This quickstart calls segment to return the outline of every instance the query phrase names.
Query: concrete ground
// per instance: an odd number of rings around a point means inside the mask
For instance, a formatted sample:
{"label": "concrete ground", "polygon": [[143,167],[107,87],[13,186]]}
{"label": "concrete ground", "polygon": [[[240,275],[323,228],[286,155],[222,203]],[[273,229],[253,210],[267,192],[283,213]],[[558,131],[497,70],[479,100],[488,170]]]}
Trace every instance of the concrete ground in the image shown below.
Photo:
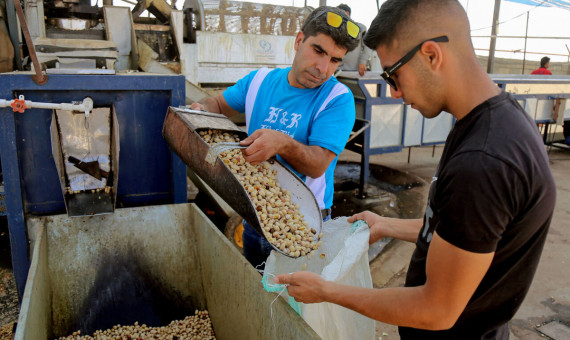
{"label": "concrete ground", "polygon": [[[549,156],[551,167],[557,186],[557,202],[549,234],[536,275],[527,297],[511,322],[511,339],[517,340],[552,339],[570,339],[570,242],[570,151],[556,148],[549,148]],[[372,164],[377,164],[397,170],[411,176],[418,176],[429,183],[441,156],[443,146],[406,149],[398,153],[385,154],[372,156],[370,160]],[[371,262],[371,270],[374,286],[378,288],[399,286],[403,285],[409,260],[414,248],[413,244],[395,240],[390,242],[378,257]],[[385,340],[399,339],[397,327],[377,322],[377,339]],[[359,161],[361,156],[346,150],[341,156],[340,160]],[[428,185],[421,188],[427,196]]]}

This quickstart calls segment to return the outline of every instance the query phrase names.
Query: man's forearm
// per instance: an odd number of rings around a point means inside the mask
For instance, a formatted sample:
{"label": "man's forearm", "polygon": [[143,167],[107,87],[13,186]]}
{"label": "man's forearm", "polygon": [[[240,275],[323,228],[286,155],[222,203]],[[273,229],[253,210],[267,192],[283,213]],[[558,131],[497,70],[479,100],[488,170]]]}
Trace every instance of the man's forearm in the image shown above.
{"label": "man's forearm", "polygon": [[215,97],[207,97],[197,102],[202,105],[205,111],[216,113],[221,113],[221,108],[218,102]]}
{"label": "man's forearm", "polygon": [[368,317],[389,324],[431,330],[439,330],[449,328],[446,310],[438,310],[436,302],[430,301],[423,286],[417,287],[406,287],[375,289],[340,285],[333,282],[325,282],[322,292],[325,301],[337,304],[355,311]]}
{"label": "man's forearm", "polygon": [[202,109],[209,112],[218,113],[224,114],[225,116],[230,117],[238,113],[238,112],[232,109],[227,103],[221,94],[216,96],[204,98],[197,102],[198,105],[192,104],[190,108],[197,109]]}
{"label": "man's forearm", "polygon": [[423,225],[423,219],[402,219],[396,218],[382,217],[383,221],[383,225],[382,227],[384,235],[381,237],[389,237],[414,243],[418,240],[417,239],[418,235]]}
{"label": "man's forearm", "polygon": [[327,169],[331,162],[336,156],[332,151],[318,146],[311,146],[305,145],[291,138],[289,142],[281,148],[278,154],[294,169],[300,173],[315,178],[320,177]]}

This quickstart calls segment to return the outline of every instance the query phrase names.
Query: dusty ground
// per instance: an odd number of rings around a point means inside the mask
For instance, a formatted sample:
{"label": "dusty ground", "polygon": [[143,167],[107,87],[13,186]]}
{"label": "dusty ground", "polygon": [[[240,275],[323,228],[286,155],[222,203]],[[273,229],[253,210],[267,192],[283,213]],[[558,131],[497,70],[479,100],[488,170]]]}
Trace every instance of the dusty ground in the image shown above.
{"label": "dusty ground", "polygon": [[18,315],[18,301],[16,288],[12,269],[10,253],[8,231],[6,219],[5,217],[0,217],[0,340],[11,339],[12,327],[13,323],[17,321]]}
{"label": "dusty ground", "polygon": [[[570,272],[569,268],[570,258],[570,247],[568,242],[570,235],[570,157],[570,151],[551,147],[549,154],[551,168],[557,184],[557,201],[548,239],[534,280],[528,295],[511,323],[511,339],[517,340],[554,339],[570,339]],[[412,148],[408,164],[409,150],[405,149],[400,153],[377,155],[371,157],[371,163],[378,164],[399,170],[409,176],[417,176],[427,181],[432,177],[444,147],[439,146],[434,149],[432,147]],[[392,241],[371,264],[371,271],[375,287],[391,287],[403,285],[408,262],[413,251],[413,244]],[[383,340],[399,339],[396,327],[377,322],[377,336]],[[345,151],[341,157],[346,160],[359,161],[359,156]],[[426,185],[422,190],[428,190]]]}

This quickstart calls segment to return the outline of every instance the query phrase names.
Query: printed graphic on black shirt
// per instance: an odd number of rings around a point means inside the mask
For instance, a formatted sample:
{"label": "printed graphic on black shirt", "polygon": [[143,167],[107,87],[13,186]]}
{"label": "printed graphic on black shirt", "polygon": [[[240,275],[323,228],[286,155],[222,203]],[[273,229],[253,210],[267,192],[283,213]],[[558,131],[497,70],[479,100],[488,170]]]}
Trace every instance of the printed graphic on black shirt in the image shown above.
{"label": "printed graphic on black shirt", "polygon": [[432,201],[435,196],[435,192],[436,188],[438,171],[440,169],[436,169],[436,172],[430,183],[430,189],[428,197],[428,201],[425,213],[424,220],[424,225],[420,232],[419,237],[426,245],[430,243],[433,236],[436,223],[432,207]]}

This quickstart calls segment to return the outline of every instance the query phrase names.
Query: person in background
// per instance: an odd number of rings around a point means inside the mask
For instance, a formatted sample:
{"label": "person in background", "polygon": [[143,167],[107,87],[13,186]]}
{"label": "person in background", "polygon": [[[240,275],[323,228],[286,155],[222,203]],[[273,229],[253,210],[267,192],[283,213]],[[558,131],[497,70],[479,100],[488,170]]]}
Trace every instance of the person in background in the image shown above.
{"label": "person in background", "polygon": [[[355,49],[351,51],[346,54],[340,67],[340,70],[345,71],[358,71],[361,77],[364,75],[367,69],[367,64],[372,55],[373,51],[363,44],[362,38],[366,31],[366,26],[360,23],[357,23],[360,28],[359,44]],[[351,16],[351,8],[345,4],[341,4],[336,7],[346,12],[349,17]]]}
{"label": "person in background", "polygon": [[552,75],[551,71],[548,70],[550,63],[550,58],[546,56],[541,59],[539,68],[531,72],[531,75]]}
{"label": "person in background", "polygon": [[[548,69],[550,65],[550,58],[546,56],[541,59],[540,67],[532,72],[531,75],[552,75],[551,71]],[[570,145],[570,121],[566,119],[563,123],[563,134],[565,139],[564,142],[568,145]],[[553,120],[558,120],[558,114],[560,114],[559,110],[561,103],[561,98],[554,98],[554,109]]]}
{"label": "person in background", "polygon": [[364,39],[367,46],[377,51],[384,69],[382,76],[390,87],[392,98],[400,98],[427,118],[433,118],[445,111],[454,116],[456,122],[448,137],[439,163],[431,182],[424,219],[399,219],[383,217],[368,211],[351,216],[347,222],[366,221],[370,228],[370,243],[389,237],[414,242],[416,246],[409,265],[404,287],[377,289],[344,286],[324,280],[316,274],[307,271],[278,275],[273,281],[287,285],[288,293],[298,301],[308,303],[326,302],[335,303],[382,322],[398,325],[401,339],[509,339],[508,323],[523,302],[535,274],[548,233],[556,200],[556,189],[545,148],[533,121],[513,96],[497,86],[479,64],[472,45],[468,17],[458,0],[389,0],[384,2]]}
{"label": "person in background", "polygon": [[[339,154],[343,151],[353,127],[355,119],[354,97],[349,89],[332,76],[347,53],[358,45],[359,27],[342,11],[334,7],[323,6],[314,10],[307,18],[295,39],[294,46],[296,53],[291,67],[283,69],[262,69],[252,72],[218,96],[206,98],[189,106],[193,109],[219,113],[229,116],[245,112],[248,137],[239,143],[248,146],[243,152],[246,161],[254,165],[275,156],[289,167],[304,181],[314,194],[324,220],[330,219],[334,187],[334,171]],[[268,241],[260,235],[245,220],[243,233],[244,255],[252,265],[261,270],[272,248]]]}

